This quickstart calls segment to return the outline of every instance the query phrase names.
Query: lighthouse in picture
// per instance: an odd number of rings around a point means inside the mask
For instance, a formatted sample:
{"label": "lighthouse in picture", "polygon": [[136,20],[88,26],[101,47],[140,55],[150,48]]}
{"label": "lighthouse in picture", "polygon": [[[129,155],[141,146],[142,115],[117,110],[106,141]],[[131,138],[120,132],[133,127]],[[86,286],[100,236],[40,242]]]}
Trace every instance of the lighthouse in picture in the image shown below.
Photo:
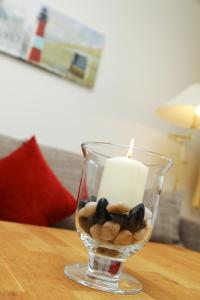
{"label": "lighthouse in picture", "polygon": [[36,32],[33,41],[33,45],[30,51],[29,58],[29,60],[33,62],[38,63],[41,61],[41,57],[43,48],[44,42],[45,31],[48,20],[48,11],[46,7],[43,7],[40,12],[38,19],[38,23],[36,28]]}

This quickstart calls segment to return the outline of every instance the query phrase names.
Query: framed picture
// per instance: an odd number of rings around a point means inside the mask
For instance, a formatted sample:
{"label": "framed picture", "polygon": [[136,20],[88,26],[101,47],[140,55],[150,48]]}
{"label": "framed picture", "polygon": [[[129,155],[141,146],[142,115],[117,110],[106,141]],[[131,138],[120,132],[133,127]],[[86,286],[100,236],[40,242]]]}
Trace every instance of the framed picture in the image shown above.
{"label": "framed picture", "polygon": [[104,36],[95,30],[75,20],[60,13],[36,0],[29,1],[27,0],[0,0],[0,51],[16,57],[30,63],[49,71],[62,77],[73,81],[84,86],[91,87],[94,85],[98,67],[102,53],[104,42]]}

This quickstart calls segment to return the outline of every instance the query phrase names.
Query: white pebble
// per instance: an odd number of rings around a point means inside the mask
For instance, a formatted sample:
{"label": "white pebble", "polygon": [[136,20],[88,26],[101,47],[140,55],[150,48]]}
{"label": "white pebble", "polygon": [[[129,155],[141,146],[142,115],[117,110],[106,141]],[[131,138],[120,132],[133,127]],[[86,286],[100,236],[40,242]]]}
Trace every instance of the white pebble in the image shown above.
{"label": "white pebble", "polygon": [[89,217],[94,215],[96,211],[96,209],[97,203],[95,202],[88,202],[84,208],[84,217]]}
{"label": "white pebble", "polygon": [[140,230],[136,232],[135,232],[133,236],[134,240],[139,241],[143,240],[146,234],[146,229],[141,229],[143,230]]}
{"label": "white pebble", "polygon": [[133,240],[133,236],[131,232],[128,230],[122,230],[122,232],[121,230],[115,239],[114,238],[113,244],[116,245],[124,246],[132,244]]}
{"label": "white pebble", "polygon": [[146,207],[145,208],[145,212],[144,219],[146,222],[152,218],[152,214],[151,210]]}
{"label": "white pebble", "polygon": [[152,231],[152,227],[150,226],[148,226],[143,229],[139,230],[133,234],[133,239],[137,241],[138,242],[140,241],[149,239]]}
{"label": "white pebble", "polygon": [[150,227],[152,224],[151,219],[149,219],[146,223],[147,227]]}
{"label": "white pebble", "polygon": [[78,217],[84,217],[84,208],[81,208],[78,212]]}
{"label": "white pebble", "polygon": [[114,239],[119,232],[120,230],[120,225],[117,223],[112,221],[108,221],[104,223],[101,230],[101,235],[103,239],[103,240],[107,240],[110,241]]}
{"label": "white pebble", "polygon": [[98,240],[102,239],[101,238],[101,233],[102,225],[97,224],[93,225],[90,229],[90,232],[93,238],[97,239]]}

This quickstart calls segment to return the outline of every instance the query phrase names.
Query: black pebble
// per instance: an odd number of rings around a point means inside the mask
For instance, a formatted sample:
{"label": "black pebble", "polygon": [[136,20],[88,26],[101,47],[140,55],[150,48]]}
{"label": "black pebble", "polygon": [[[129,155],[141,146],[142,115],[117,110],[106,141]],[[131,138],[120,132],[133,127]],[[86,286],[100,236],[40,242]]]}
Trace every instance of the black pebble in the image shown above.
{"label": "black pebble", "polygon": [[86,203],[87,205],[88,199],[83,199],[79,201],[78,206],[78,210],[79,210],[84,207],[85,207]]}
{"label": "black pebble", "polygon": [[129,226],[128,226],[130,231],[136,231],[145,227],[144,219],[145,209],[144,205],[141,203],[134,207],[129,213]]}
{"label": "black pebble", "polygon": [[85,205],[89,202],[96,202],[96,196],[93,195],[91,196],[87,199],[81,199],[78,204],[78,208],[79,210],[84,207],[85,207]]}
{"label": "black pebble", "polygon": [[106,208],[108,204],[108,200],[104,198],[103,198],[99,200],[97,204],[96,211],[94,218],[96,223],[102,225],[106,221],[110,220],[110,216],[106,209]]}
{"label": "black pebble", "polygon": [[92,195],[89,197],[89,201],[92,202],[96,202],[97,199],[96,196]]}
{"label": "black pebble", "polygon": [[125,214],[110,214],[111,217],[113,221],[118,222],[116,223],[120,224],[121,229],[128,229],[129,223],[129,216]]}

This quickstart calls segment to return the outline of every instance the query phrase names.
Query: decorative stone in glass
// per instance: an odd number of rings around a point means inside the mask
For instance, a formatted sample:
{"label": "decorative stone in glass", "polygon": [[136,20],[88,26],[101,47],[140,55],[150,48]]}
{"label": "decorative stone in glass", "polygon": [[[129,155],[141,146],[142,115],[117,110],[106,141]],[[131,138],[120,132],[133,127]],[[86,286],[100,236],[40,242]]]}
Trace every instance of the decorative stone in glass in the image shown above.
{"label": "decorative stone in glass", "polygon": [[[81,179],[77,202],[76,221],[76,227],[81,239],[88,250],[89,257],[87,265],[77,263],[75,264],[66,266],[64,272],[66,276],[80,284],[101,290],[118,294],[136,294],[142,290],[142,284],[135,278],[122,272],[123,266],[127,258],[143,248],[150,238],[154,223],[156,218],[160,195],[163,184],[164,177],[172,164],[172,160],[159,154],[137,148],[133,148],[133,158],[127,154],[129,146],[98,142],[90,142],[81,145],[84,157]],[[130,164],[136,164],[131,167]]]}

